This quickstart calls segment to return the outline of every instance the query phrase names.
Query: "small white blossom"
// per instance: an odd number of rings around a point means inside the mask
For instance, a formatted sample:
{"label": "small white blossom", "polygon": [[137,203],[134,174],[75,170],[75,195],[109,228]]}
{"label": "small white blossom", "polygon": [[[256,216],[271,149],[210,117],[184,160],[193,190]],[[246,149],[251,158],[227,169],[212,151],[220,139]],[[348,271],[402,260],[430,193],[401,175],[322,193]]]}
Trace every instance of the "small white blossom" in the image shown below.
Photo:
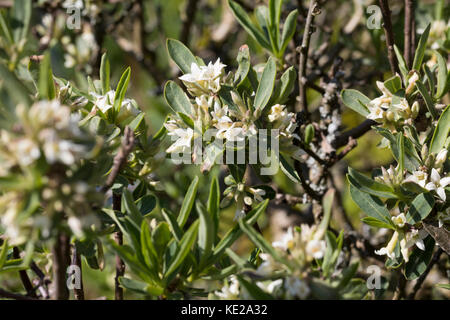
{"label": "small white blossom", "polygon": [[395,255],[394,250],[396,245],[398,241],[399,236],[399,232],[397,231],[395,231],[392,237],[387,246],[382,248],[379,250],[375,250],[375,254],[380,255],[386,255],[391,259],[395,259]]}
{"label": "small white blossom", "polygon": [[450,177],[445,177],[441,178],[437,170],[433,168],[430,176],[431,182],[427,183],[425,187],[428,191],[435,190],[438,195],[445,203],[446,199],[445,187],[450,184]]}
{"label": "small white blossom", "polygon": [[295,243],[294,233],[293,232],[293,228],[291,227],[289,227],[287,233],[284,234],[280,241],[276,241],[272,243],[273,247],[283,249],[281,250],[287,251],[288,249],[290,250],[294,247]]}
{"label": "small white blossom", "polygon": [[165,151],[168,153],[174,153],[181,152],[186,148],[190,148],[192,139],[194,135],[194,131],[190,128],[184,129],[178,128],[168,133],[170,134],[168,135],[177,137],[176,141]]}
{"label": "small white blossom", "polygon": [[418,230],[415,229],[410,232],[406,233],[407,234],[401,238],[400,242],[400,246],[402,255],[406,263],[407,262],[409,261],[410,248],[415,245],[421,250],[423,251],[425,250],[425,246],[423,240],[428,234],[424,229]]}
{"label": "small white blossom", "polygon": [[287,277],[285,280],[284,286],[286,290],[289,297],[297,297],[301,299],[306,299],[310,293],[310,290],[306,282],[296,277]]}
{"label": "small white blossom", "polygon": [[419,170],[418,171],[414,171],[412,175],[407,176],[404,181],[405,182],[412,182],[417,184],[423,188],[425,188],[426,183],[428,178],[428,174],[426,172]]}
{"label": "small white blossom", "polygon": [[38,145],[33,141],[29,139],[25,138],[24,138],[17,141],[15,146],[17,159],[20,164],[24,166],[27,166],[34,162],[34,161],[40,157],[41,153]]}
{"label": "small white blossom", "polygon": [[326,248],[326,244],[324,240],[320,240],[312,239],[307,243],[306,248],[306,252],[308,256],[313,258],[316,259],[320,259],[324,256]]}
{"label": "small white blossom", "polygon": [[183,76],[179,77],[183,82],[186,86],[189,92],[195,96],[200,96],[204,94],[217,93],[220,89],[220,79],[222,75],[225,65],[220,62],[219,58],[213,65],[211,61],[207,66],[199,66],[198,64],[194,63],[191,64],[191,73],[184,74]]}
{"label": "small white blossom", "polygon": [[239,283],[236,277],[232,276],[229,283],[222,288],[221,291],[216,291],[215,294],[220,298],[226,300],[235,300],[239,298]]}
{"label": "small white blossom", "polygon": [[394,224],[399,227],[402,228],[406,223],[406,218],[404,214],[405,213],[402,213],[398,215],[391,218]]}

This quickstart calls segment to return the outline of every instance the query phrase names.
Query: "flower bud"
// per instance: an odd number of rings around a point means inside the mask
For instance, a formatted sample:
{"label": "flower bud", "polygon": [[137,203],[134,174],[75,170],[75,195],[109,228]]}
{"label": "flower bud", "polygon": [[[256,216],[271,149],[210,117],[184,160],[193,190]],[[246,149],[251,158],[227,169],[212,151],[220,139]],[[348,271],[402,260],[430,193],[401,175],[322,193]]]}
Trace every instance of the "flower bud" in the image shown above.
{"label": "flower bud", "polygon": [[418,116],[420,109],[419,103],[416,101],[415,101],[412,106],[411,109],[411,117],[414,119]]}
{"label": "flower bud", "polygon": [[424,144],[421,151],[421,155],[422,159],[426,159],[428,156],[428,154],[429,150],[427,145],[425,144]]}
{"label": "flower bud", "polygon": [[393,122],[395,120],[395,116],[394,112],[390,111],[387,111],[386,114],[386,119],[391,122]]}
{"label": "flower bud", "polygon": [[443,149],[437,154],[435,162],[435,166],[439,167],[443,165],[444,164],[448,157],[448,151],[447,149]]}
{"label": "flower bud", "polygon": [[315,130],[313,125],[309,123],[305,129],[305,142],[308,146],[310,144],[315,134]]}

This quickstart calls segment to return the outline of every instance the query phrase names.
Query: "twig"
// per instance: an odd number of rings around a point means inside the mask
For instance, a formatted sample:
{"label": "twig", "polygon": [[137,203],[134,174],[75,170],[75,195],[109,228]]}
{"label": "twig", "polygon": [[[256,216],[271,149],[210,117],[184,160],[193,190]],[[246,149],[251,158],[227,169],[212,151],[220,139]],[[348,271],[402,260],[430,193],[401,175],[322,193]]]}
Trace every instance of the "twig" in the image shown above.
{"label": "twig", "polygon": [[[34,297],[32,298],[37,298],[37,297],[34,291],[33,286],[27,274],[26,270],[22,270],[18,272],[22,283],[27,293],[27,296]],[[16,259],[20,259],[20,253],[18,248],[17,247],[13,247],[13,257]]]}
{"label": "twig", "polygon": [[405,0],[405,9],[404,32],[404,56],[407,67],[411,69],[412,59],[412,49],[413,32],[415,32],[413,28],[414,10],[414,0]]}
{"label": "twig", "polygon": [[0,297],[9,299],[20,300],[37,300],[37,299],[30,297],[17,294],[9,292],[0,288]]}
{"label": "twig", "polygon": [[342,134],[337,137],[333,144],[333,147],[337,149],[344,146],[348,144],[350,138],[356,139],[360,137],[370,130],[372,126],[377,124],[375,121],[368,119],[364,121],[360,124],[360,125],[342,133]]}
{"label": "twig", "polygon": [[391,13],[388,2],[387,0],[379,0],[380,5],[384,22],[383,25],[385,32],[386,41],[388,52],[388,57],[390,65],[391,70],[393,74],[399,73],[399,70],[394,50],[394,37],[391,19]]}
{"label": "twig", "polygon": [[133,131],[127,126],[124,130],[124,134],[121,147],[118,152],[114,158],[113,162],[113,166],[105,184],[102,188],[102,192],[106,192],[112,186],[120,171],[126,161],[128,156],[134,148],[135,139]]}
{"label": "twig", "polygon": [[66,272],[68,267],[70,263],[70,249],[69,238],[64,232],[60,232],[57,236],[55,244],[52,251],[53,255],[53,296],[53,300],[69,300],[69,291],[66,284]]}
{"label": "twig", "polygon": [[82,272],[82,268],[81,257],[77,249],[76,244],[73,245],[72,260],[72,264],[78,266],[78,267],[80,271],[80,280],[79,278],[80,284],[80,288],[74,288],[74,296],[75,300],[83,300],[85,299],[84,292],[83,281]]}
{"label": "twig", "polygon": [[408,297],[408,299],[413,300],[415,296],[420,289],[423,283],[434,265],[438,262],[441,255],[444,252],[440,247],[435,253],[433,256],[432,260],[431,260],[423,274],[420,276],[415,285],[413,289],[413,290]]}
{"label": "twig", "polygon": [[185,17],[183,21],[182,26],[180,38],[180,41],[187,45],[188,45],[189,37],[191,30],[192,25],[195,19],[195,15],[197,7],[199,1],[197,0],[188,0],[187,5],[185,11]]}
{"label": "twig", "polygon": [[[115,258],[116,264],[115,287],[115,300],[123,300],[123,289],[120,285],[119,278],[123,276],[125,272],[125,266],[124,262],[117,253]],[[113,192],[113,210],[117,211],[121,211],[121,195]],[[123,245],[123,235],[120,230],[114,233],[114,237],[116,242],[119,246]]]}
{"label": "twig", "polygon": [[319,7],[319,1],[312,0],[308,11],[302,42],[300,49],[299,66],[298,80],[299,88],[299,109],[296,111],[301,111],[308,112],[307,106],[306,93],[306,84],[307,80],[306,75],[306,67],[310,42],[311,35],[313,32],[312,28],[312,24],[314,20],[315,15],[317,15],[318,5]]}

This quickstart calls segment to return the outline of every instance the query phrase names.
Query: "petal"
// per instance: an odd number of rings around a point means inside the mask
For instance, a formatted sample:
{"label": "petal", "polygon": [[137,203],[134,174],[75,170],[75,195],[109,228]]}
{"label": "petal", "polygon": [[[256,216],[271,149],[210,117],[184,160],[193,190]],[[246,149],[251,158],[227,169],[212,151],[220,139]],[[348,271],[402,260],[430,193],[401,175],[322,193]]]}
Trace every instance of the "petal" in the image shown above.
{"label": "petal", "polygon": [[425,247],[424,243],[422,239],[420,239],[415,242],[415,243],[418,248],[423,251],[425,251]]}
{"label": "petal", "polygon": [[436,191],[440,198],[441,198],[445,203],[446,199],[445,189],[441,187],[438,187]]}
{"label": "petal", "polygon": [[433,168],[431,174],[431,181],[435,183],[436,184],[438,184],[440,180],[440,176],[438,172],[435,168]]}
{"label": "petal", "polygon": [[450,184],[450,177],[444,177],[446,178],[442,178],[440,181],[440,185],[441,187],[445,187]]}
{"label": "petal", "polygon": [[432,182],[428,182],[430,183],[426,184],[425,189],[430,190],[428,191],[434,190],[436,189],[436,185]]}

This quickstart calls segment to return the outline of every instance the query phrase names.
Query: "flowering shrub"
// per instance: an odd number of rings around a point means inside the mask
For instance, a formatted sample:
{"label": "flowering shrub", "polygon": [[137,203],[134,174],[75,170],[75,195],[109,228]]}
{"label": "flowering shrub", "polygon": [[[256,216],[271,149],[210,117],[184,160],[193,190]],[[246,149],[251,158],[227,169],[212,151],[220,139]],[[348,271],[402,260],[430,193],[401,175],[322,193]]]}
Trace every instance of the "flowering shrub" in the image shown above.
{"label": "flowering shrub", "polygon": [[[255,7],[243,1],[211,1],[187,1],[178,40],[170,26],[149,23],[161,10],[172,11],[170,5],[143,1],[116,2],[17,0],[0,8],[0,298],[27,299],[81,299],[98,297],[162,299],[387,299],[447,297],[450,244],[450,164],[448,155],[450,123],[448,66],[450,30],[444,1],[436,1],[434,21],[421,11],[405,7],[404,22],[390,15],[388,1],[380,0],[388,54],[386,60],[379,31],[364,28],[362,10],[343,7],[355,16],[344,26],[341,21],[336,35],[329,28],[336,5],[312,0],[306,5],[277,0]],[[211,18],[207,13],[195,20],[196,6],[218,10],[223,20],[212,35],[203,35]],[[406,25],[402,49],[396,45],[392,23]],[[377,48],[364,51],[350,36],[370,37]],[[367,139],[355,151],[358,138]],[[426,282],[429,273],[434,273],[434,280]],[[385,161],[376,160],[378,154],[385,155]],[[161,34],[166,45],[160,46]],[[375,138],[378,149],[371,147]]]}

